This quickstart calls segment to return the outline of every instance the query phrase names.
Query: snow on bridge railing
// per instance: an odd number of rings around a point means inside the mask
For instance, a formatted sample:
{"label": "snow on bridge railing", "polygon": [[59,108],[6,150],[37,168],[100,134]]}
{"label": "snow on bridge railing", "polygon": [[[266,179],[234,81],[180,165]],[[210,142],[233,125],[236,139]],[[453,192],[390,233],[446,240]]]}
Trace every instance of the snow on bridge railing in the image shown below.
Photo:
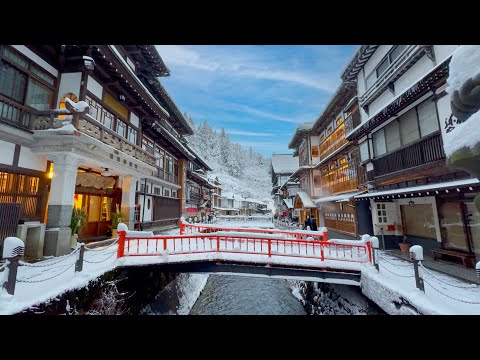
{"label": "snow on bridge railing", "polygon": [[180,235],[187,234],[209,233],[221,231],[226,231],[243,232],[265,234],[281,234],[290,239],[306,240],[308,239],[320,241],[327,241],[328,232],[326,228],[321,228],[321,231],[316,231],[298,230],[292,231],[284,230],[252,228],[230,227],[213,225],[203,224],[190,224],[180,220]]}
{"label": "snow on bridge railing", "polygon": [[220,215],[216,215],[216,220],[236,221],[251,222],[272,222],[273,220],[273,216],[269,215]]}
{"label": "snow on bridge railing", "polygon": [[[333,242],[307,240],[303,239],[288,238],[286,234],[274,234],[228,231],[221,231],[205,234],[189,234],[146,237],[134,236],[127,236],[126,231],[119,231],[119,245],[117,257],[136,256],[159,256],[182,255],[206,253],[226,253],[244,255],[260,255],[270,257],[274,256],[298,258],[311,258],[321,260],[333,260],[355,262],[372,262],[370,239],[368,235],[353,244],[347,241],[337,240]],[[239,257],[239,260],[247,260],[247,258]]]}

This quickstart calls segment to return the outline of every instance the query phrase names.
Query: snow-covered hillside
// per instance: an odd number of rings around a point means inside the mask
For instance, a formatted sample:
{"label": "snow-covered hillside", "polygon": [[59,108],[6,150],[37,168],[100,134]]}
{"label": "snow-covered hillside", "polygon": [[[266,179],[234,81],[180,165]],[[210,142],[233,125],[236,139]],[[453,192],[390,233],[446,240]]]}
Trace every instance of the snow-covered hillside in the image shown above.
{"label": "snow-covered hillside", "polygon": [[[269,173],[270,159],[264,157],[260,154],[253,151],[251,146],[249,150],[245,150],[237,143],[232,143],[229,137],[222,128],[220,132],[215,131],[205,120],[202,124],[196,125],[194,135],[188,137],[189,146],[195,151],[212,167],[213,171],[211,174],[217,176],[221,184],[223,192],[229,192],[240,195],[244,198],[252,197],[268,203],[270,208],[273,208],[273,201],[270,195],[271,185],[271,181]],[[191,120],[188,116],[187,119]]]}

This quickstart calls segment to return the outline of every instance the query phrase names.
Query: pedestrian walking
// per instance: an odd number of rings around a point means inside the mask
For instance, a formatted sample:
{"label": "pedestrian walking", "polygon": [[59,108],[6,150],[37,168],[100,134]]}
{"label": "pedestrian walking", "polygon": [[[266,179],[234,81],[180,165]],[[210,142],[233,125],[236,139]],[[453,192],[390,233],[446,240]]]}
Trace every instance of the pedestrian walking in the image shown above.
{"label": "pedestrian walking", "polygon": [[311,220],[311,230],[313,231],[317,231],[317,226],[315,217],[312,217]]}

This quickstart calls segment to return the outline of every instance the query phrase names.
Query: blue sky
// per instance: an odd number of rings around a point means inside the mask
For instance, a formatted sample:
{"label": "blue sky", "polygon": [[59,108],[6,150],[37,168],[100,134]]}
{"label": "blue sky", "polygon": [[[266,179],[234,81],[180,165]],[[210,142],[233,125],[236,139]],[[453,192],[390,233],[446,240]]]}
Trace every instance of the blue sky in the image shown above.
{"label": "blue sky", "polygon": [[182,112],[187,112],[197,124],[206,119],[210,125],[217,129],[224,128],[234,142],[238,142],[247,150],[249,146],[266,156],[276,153],[291,153],[288,144],[297,126],[304,122],[315,121],[340,83],[340,74],[357,47],[356,45],[341,45],[337,46],[317,45],[269,46],[253,45],[215,46],[157,45],[158,50],[171,73],[170,77],[160,78],[162,83]]}

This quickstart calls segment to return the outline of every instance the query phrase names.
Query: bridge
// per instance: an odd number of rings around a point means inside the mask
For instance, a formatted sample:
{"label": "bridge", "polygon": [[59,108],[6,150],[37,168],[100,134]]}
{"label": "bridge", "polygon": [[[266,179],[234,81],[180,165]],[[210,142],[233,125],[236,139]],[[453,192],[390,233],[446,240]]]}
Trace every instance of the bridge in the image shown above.
{"label": "bridge", "polygon": [[272,229],[237,228],[203,224],[191,224],[180,221],[180,235],[149,236],[138,232],[129,231],[126,227],[119,227],[118,235],[117,266],[144,265],[159,265],[166,271],[181,272],[220,273],[247,276],[265,276],[277,278],[336,283],[360,286],[361,269],[366,266],[371,266],[372,256],[370,237],[365,234],[361,240],[346,240],[328,239],[326,228],[321,231],[288,231]]}

